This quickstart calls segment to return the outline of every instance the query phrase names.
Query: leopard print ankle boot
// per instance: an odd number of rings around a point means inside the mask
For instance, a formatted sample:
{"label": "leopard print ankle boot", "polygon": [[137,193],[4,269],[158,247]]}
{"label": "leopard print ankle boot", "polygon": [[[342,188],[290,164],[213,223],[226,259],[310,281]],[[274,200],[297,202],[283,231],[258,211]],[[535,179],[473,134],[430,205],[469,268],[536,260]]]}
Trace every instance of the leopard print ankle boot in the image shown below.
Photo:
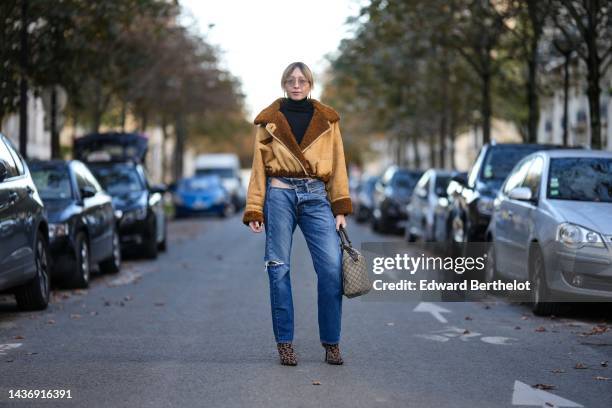
{"label": "leopard print ankle boot", "polygon": [[322,343],[322,344],[326,351],[325,356],[325,361],[329,364],[335,365],[339,365],[343,364],[343,360],[340,353],[339,344],[332,344]]}
{"label": "leopard print ankle boot", "polygon": [[293,366],[297,365],[297,358],[291,343],[277,343],[277,347],[279,354],[280,360],[282,365],[286,365]]}

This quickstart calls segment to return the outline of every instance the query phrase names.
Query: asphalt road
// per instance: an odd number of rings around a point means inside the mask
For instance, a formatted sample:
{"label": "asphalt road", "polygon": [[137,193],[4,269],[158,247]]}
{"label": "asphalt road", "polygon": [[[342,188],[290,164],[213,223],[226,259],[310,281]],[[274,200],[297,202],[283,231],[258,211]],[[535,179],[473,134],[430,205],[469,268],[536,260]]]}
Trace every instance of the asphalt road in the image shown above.
{"label": "asphalt road", "polygon": [[[352,407],[466,407],[561,406],[612,407],[612,336],[610,313],[592,306],[555,319],[534,317],[526,306],[494,298],[472,303],[422,303],[395,301],[344,300],[342,338],[343,366],[327,366],[318,337],[316,301],[316,275],[300,228],[295,233],[291,270],[296,317],[295,345],[300,363],[297,367],[280,366],[271,326],[268,285],[263,258],[265,234],[251,234],[237,215],[227,220],[208,218],[171,223],[169,250],[155,261],[129,260],[119,275],[97,277],[88,291],[56,291],[47,311],[20,314],[11,298],[0,297],[0,406],[37,407]],[[10,400],[10,390],[69,389],[72,399]],[[348,219],[353,245],[368,241],[402,241],[399,236],[380,236]]]}

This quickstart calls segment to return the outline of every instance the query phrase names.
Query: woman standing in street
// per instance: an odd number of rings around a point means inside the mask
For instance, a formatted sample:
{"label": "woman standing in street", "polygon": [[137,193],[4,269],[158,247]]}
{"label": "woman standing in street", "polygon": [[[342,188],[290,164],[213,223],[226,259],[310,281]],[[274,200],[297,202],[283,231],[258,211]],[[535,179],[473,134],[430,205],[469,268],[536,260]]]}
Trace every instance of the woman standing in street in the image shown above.
{"label": "woman standing in street", "polygon": [[335,110],[309,97],[314,84],[312,72],[304,63],[296,62],[289,65],[282,74],[281,81],[286,97],[278,99],[258,114],[254,121],[257,127],[252,168],[243,223],[256,233],[262,232],[264,225],[266,236],[264,261],[269,280],[273,330],[282,365],[297,365],[297,358],[292,345],[294,332],[294,315],[290,277],[290,254],[295,226],[299,225],[307,243],[317,276],[319,337],[325,352],[325,362],[338,365],[343,363],[339,347],[342,306],[342,257],[338,228],[346,226],[345,215],[352,213],[352,208],[338,114]]}

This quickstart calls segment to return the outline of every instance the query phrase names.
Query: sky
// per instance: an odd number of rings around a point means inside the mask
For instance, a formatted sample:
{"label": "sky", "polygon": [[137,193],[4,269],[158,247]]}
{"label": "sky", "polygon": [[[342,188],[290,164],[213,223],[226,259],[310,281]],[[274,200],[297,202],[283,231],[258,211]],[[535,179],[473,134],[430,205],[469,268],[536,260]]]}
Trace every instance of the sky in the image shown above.
{"label": "sky", "polygon": [[309,1],[279,0],[220,0],[181,0],[184,10],[183,21],[189,26],[194,25],[208,42],[220,48],[221,67],[229,71],[241,81],[248,118],[253,119],[255,115],[283,94],[280,84],[281,73],[290,62],[302,61],[313,70],[315,82],[311,97],[319,99],[322,88],[320,78],[328,64],[325,55],[336,51],[342,39],[352,37],[351,28],[344,23],[348,17],[357,15],[361,4],[368,3],[364,0],[313,0]]}

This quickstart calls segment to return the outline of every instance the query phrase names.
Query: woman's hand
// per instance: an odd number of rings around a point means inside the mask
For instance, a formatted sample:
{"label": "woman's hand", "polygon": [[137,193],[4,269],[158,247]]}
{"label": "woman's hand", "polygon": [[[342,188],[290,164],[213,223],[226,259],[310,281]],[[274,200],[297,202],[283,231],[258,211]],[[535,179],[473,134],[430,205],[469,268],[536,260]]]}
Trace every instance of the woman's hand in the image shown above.
{"label": "woman's hand", "polygon": [[254,232],[257,233],[259,233],[263,231],[263,222],[257,221],[250,221],[249,224],[250,229]]}
{"label": "woman's hand", "polygon": [[341,224],[343,228],[346,228],[347,222],[346,224],[345,216],[341,214],[337,214],[335,218],[336,218],[336,230],[338,231],[340,227]]}

